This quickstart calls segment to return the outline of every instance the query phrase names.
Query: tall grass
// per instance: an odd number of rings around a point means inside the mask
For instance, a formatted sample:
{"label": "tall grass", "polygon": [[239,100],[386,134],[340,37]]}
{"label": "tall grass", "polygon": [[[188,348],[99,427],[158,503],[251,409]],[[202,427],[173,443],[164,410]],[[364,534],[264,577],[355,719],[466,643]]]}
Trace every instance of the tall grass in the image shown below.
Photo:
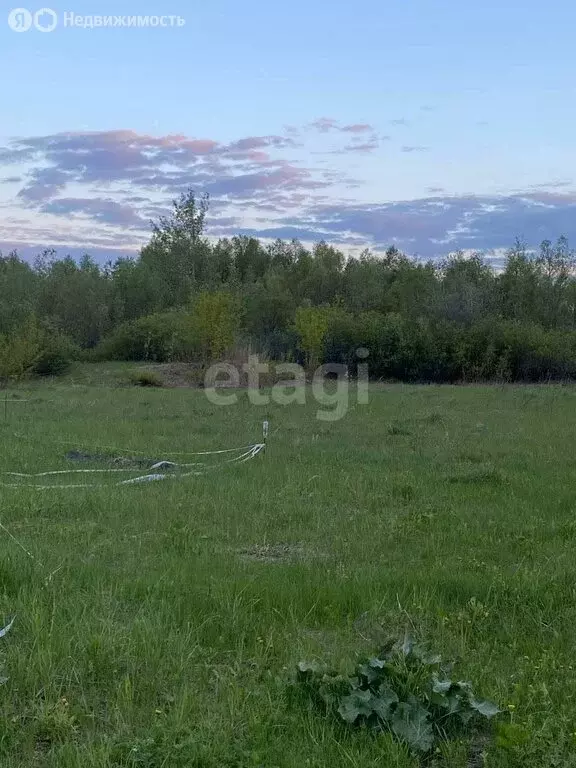
{"label": "tall grass", "polygon": [[[284,692],[294,664],[302,658],[321,658],[346,671],[356,654],[374,650],[374,627],[393,635],[408,629],[450,657],[460,657],[462,678],[473,679],[478,692],[502,705],[527,737],[515,746],[486,745],[490,767],[575,766],[576,684],[573,671],[576,616],[574,412],[576,389],[556,387],[373,387],[370,406],[356,406],[342,422],[322,423],[314,418],[317,406],[256,408],[242,395],[237,407],[217,408],[199,390],[111,388],[68,382],[32,385],[19,393],[31,400],[0,421],[1,469],[23,472],[67,468],[66,451],[116,447],[156,457],[251,443],[260,437],[262,419],[270,419],[269,447],[256,461],[180,482],[76,491],[0,488],[2,522],[35,557],[34,561],[0,531],[0,621],[18,615],[12,631],[0,641],[0,673],[10,678],[0,690],[0,765],[13,767],[90,768],[109,766],[183,768],[340,766],[414,768],[419,764],[397,742],[360,733],[344,735],[311,713],[290,707]],[[465,768],[466,750],[452,744],[442,765]]]}

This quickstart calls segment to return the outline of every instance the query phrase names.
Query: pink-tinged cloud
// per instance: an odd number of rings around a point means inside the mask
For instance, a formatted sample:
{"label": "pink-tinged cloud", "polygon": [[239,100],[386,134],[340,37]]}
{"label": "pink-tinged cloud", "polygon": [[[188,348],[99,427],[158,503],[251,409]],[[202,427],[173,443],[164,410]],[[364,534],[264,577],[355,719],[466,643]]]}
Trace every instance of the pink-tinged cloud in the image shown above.
{"label": "pink-tinged cloud", "polygon": [[22,173],[13,205],[73,221],[91,219],[96,223],[133,229],[142,227],[142,223],[168,209],[171,200],[191,187],[199,194],[206,192],[211,195],[211,212],[235,213],[234,206],[246,212],[247,207],[270,204],[278,215],[298,205],[295,195],[302,194],[302,200],[321,202],[320,191],[350,181],[341,173],[329,173],[322,167],[305,167],[302,160],[286,159],[285,150],[299,147],[291,137],[276,135],[243,137],[227,143],[177,134],[152,136],[129,130],[66,132],[44,136],[22,137],[0,148],[0,163],[6,165],[26,160],[27,170]]}
{"label": "pink-tinged cloud", "polygon": [[341,126],[337,119],[326,117],[321,117],[310,123],[308,127],[316,130],[321,133],[329,133],[333,131],[344,133],[360,134],[374,131],[374,127],[366,123],[354,123]]}
{"label": "pink-tinged cloud", "polygon": [[344,132],[351,133],[364,133],[369,132],[374,130],[372,125],[359,123],[357,124],[353,124],[344,126],[340,129]]}
{"label": "pink-tinged cloud", "polygon": [[372,152],[379,148],[379,142],[375,137],[370,140],[365,142],[351,143],[345,146],[343,151],[348,152],[367,153]]}
{"label": "pink-tinged cloud", "polygon": [[310,123],[310,127],[315,129],[322,133],[327,133],[337,128],[338,124],[337,120],[333,118],[321,117]]}

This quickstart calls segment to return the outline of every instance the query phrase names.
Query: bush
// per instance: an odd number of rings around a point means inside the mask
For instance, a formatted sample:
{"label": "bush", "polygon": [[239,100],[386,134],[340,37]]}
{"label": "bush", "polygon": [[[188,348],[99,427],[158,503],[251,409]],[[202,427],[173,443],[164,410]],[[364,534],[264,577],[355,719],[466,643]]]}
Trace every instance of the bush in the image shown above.
{"label": "bush", "polygon": [[80,355],[80,351],[72,341],[65,337],[61,336],[48,337],[45,340],[39,353],[31,369],[32,373],[38,376],[57,376],[62,375],[69,370],[73,361],[78,359]]}
{"label": "bush", "polygon": [[431,654],[407,637],[403,641],[388,645],[375,657],[362,661],[350,677],[343,676],[316,662],[300,662],[297,668],[297,680],[291,689],[293,702],[310,702],[321,711],[324,716],[356,728],[370,729],[377,733],[388,731],[414,753],[427,755],[444,740],[469,736],[486,727],[488,721],[501,712],[492,702],[476,699],[470,683],[454,680],[448,676],[452,670],[453,664],[442,664],[439,656]]}
{"label": "bush", "polygon": [[397,313],[364,312],[356,315],[343,311],[332,313],[324,344],[323,360],[347,365],[353,375],[356,369],[358,348],[365,347],[371,352],[367,361],[371,377],[417,382],[489,381],[534,382],[569,379],[576,379],[576,331],[546,330],[535,323],[510,321],[494,318],[465,327],[449,321],[431,321],[425,318],[409,320]]}
{"label": "bush", "polygon": [[576,336],[575,332],[547,330],[534,323],[526,322],[493,320],[474,326],[461,332],[456,355],[461,380],[495,380],[535,382],[576,378]]}
{"label": "bush", "polygon": [[168,312],[155,314],[122,324],[106,339],[98,347],[95,354],[100,360],[119,360],[165,362],[181,361],[193,359],[199,355],[198,346],[195,342],[188,314],[180,312]]}
{"label": "bush", "polygon": [[41,352],[42,334],[34,317],[32,315],[19,330],[9,335],[0,335],[0,380],[21,379],[30,374]]}
{"label": "bush", "polygon": [[368,364],[371,377],[412,381],[453,381],[457,375],[453,352],[455,341],[455,332],[452,326],[439,324],[434,326],[424,319],[409,321],[397,313],[383,314],[371,311],[355,315],[339,310],[331,316],[324,346],[324,361],[347,365],[352,375],[355,375],[358,361],[357,349],[364,348],[369,351]]}
{"label": "bush", "polygon": [[191,313],[188,317],[187,326],[193,337],[199,342],[202,360],[206,363],[220,360],[224,354],[232,348],[238,331],[240,306],[235,297],[230,293],[223,291],[212,292],[204,291],[193,302]]}

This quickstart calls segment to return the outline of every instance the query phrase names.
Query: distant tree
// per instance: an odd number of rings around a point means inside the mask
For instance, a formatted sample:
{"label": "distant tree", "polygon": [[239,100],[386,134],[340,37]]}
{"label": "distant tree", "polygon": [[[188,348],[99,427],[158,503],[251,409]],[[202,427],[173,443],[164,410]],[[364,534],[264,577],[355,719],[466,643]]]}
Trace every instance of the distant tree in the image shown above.
{"label": "distant tree", "polygon": [[201,290],[209,277],[210,246],[203,236],[205,227],[205,220],[209,207],[209,198],[207,194],[198,199],[193,191],[189,190],[173,202],[171,215],[159,217],[158,222],[152,224],[153,233],[150,243],[141,250],[141,262],[151,270],[165,286],[162,301],[163,307],[184,306],[188,301],[195,290]]}
{"label": "distant tree", "polygon": [[572,315],[567,289],[570,281],[574,279],[574,271],[575,259],[574,252],[569,248],[568,241],[565,237],[560,237],[554,245],[548,240],[542,241],[539,254],[536,258],[536,264],[541,271],[540,288],[540,320],[545,326],[553,328],[560,327],[571,321]]}
{"label": "distant tree", "polygon": [[300,342],[300,346],[306,357],[307,366],[311,369],[316,368],[321,359],[324,346],[329,327],[330,317],[330,309],[325,307],[300,307],[296,310],[295,321],[295,328],[298,334]]}
{"label": "distant tree", "polygon": [[70,338],[84,348],[94,347],[111,327],[111,298],[110,281],[105,278],[99,267],[90,256],[84,255],[79,264],[69,256],[61,260],[52,260],[42,267],[37,306],[37,316],[56,331]]}
{"label": "distant tree", "polygon": [[202,356],[205,363],[218,360],[233,346],[239,325],[239,314],[238,305],[233,295],[225,291],[210,292],[206,291],[197,296],[193,303],[191,318],[191,327],[202,351]]}
{"label": "distant tree", "polygon": [[152,222],[153,234],[161,240],[166,240],[170,243],[185,241],[192,245],[196,244],[204,234],[206,216],[209,209],[209,196],[207,192],[198,199],[193,189],[181,194],[179,199],[172,202],[172,213],[168,216],[161,216],[157,223]]}
{"label": "distant tree", "polygon": [[27,263],[21,260],[15,250],[4,257],[0,254],[0,333],[9,333],[21,326],[35,310],[38,297],[39,281],[38,277]]}

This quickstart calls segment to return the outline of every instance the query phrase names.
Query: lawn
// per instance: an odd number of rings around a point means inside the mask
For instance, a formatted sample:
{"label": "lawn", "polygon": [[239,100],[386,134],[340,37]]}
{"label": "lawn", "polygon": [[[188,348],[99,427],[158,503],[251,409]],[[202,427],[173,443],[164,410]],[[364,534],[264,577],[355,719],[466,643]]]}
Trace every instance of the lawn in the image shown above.
{"label": "lawn", "polygon": [[[159,483],[74,489],[0,488],[2,522],[19,543],[0,530],[0,623],[16,617],[12,630],[0,642],[0,673],[8,678],[0,690],[0,765],[15,768],[99,768],[117,766],[159,768],[236,768],[369,767],[415,768],[421,763],[390,736],[343,730],[307,707],[295,707],[286,693],[298,661],[319,659],[350,672],[360,656],[376,651],[379,635],[409,632],[448,658],[458,659],[459,678],[472,681],[479,694],[498,703],[523,737],[506,748],[490,743],[474,766],[531,768],[576,766],[576,463],[574,459],[576,389],[569,387],[497,387],[373,386],[369,405],[356,405],[338,422],[319,421],[310,392],[306,406],[254,406],[242,392],[235,406],[213,406],[201,390],[117,387],[114,376],[85,374],[54,383],[32,383],[9,392],[7,414],[0,408],[2,471],[37,472],[71,467],[65,452],[113,450],[171,460],[182,453],[247,445],[261,439],[263,419],[271,421],[267,450],[246,464],[219,465],[207,474]],[[451,745],[442,764],[454,768],[472,766],[464,746]]]}

